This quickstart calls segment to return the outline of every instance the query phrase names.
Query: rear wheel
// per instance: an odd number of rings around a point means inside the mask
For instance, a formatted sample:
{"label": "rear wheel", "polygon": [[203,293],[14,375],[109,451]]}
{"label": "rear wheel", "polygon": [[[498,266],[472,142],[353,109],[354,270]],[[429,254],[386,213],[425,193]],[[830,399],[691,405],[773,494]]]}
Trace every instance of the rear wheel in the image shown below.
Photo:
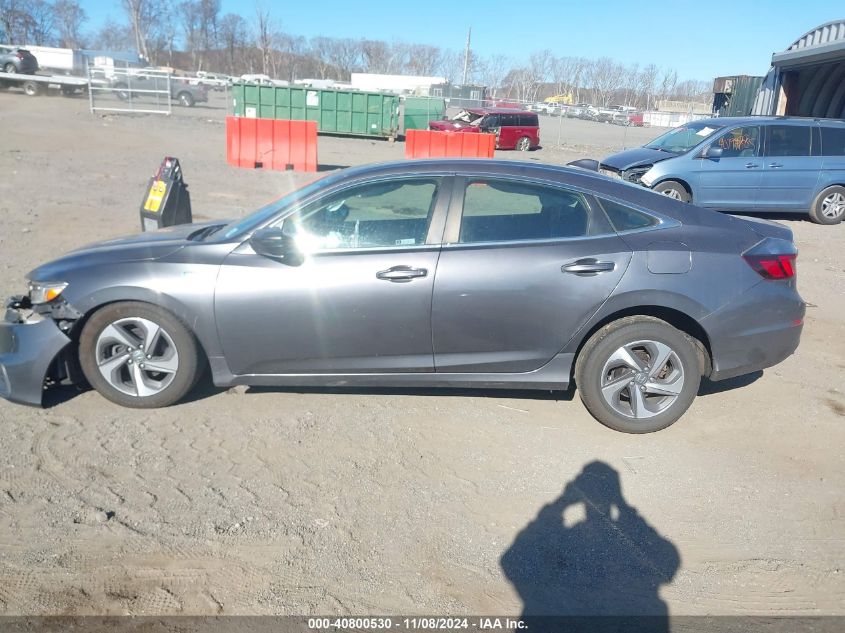
{"label": "rear wheel", "polygon": [[130,99],[130,95],[127,84],[119,83],[114,86],[116,95],[119,99],[124,101]]}
{"label": "rear wheel", "polygon": [[17,70],[14,64],[10,62],[4,65],[3,70],[5,73],[14,74],[18,71]]}
{"label": "rear wheel", "polygon": [[22,86],[24,93],[29,96],[35,96],[39,94],[41,90],[41,86],[37,82],[31,81],[26,81]]}
{"label": "rear wheel", "polygon": [[691,195],[683,185],[676,181],[665,181],[658,184],[654,187],[654,191],[683,202],[691,202]]}
{"label": "rear wheel", "polygon": [[845,217],[845,187],[836,185],[823,190],[814,201],[810,211],[810,217],[814,222],[825,225],[833,225],[842,222]]}
{"label": "rear wheel", "polygon": [[531,140],[527,137],[522,137],[516,142],[515,149],[519,151],[526,152],[530,150],[531,146]]}
{"label": "rear wheel", "polygon": [[154,305],[137,302],[121,302],[106,306],[94,314],[86,324],[80,336],[79,347],[80,364],[88,382],[106,398],[120,405],[136,408],[151,408],[168,406],[182,399],[195,383],[199,374],[199,352],[194,336],[183,323],[170,313]]}
{"label": "rear wheel", "polygon": [[595,333],[584,346],[577,359],[575,373],[576,384],[582,401],[590,413],[603,424],[615,430],[630,433],[649,433],[668,427],[680,418],[689,407],[697,394],[701,378],[701,368],[695,342],[685,334],[662,320],[645,316],[625,317],[609,324]]}

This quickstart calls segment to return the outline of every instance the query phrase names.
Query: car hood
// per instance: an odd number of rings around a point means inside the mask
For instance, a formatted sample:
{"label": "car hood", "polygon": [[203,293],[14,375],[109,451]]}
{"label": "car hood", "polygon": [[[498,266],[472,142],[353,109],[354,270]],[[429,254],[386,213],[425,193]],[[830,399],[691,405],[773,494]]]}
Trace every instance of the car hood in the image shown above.
{"label": "car hood", "polygon": [[164,257],[189,244],[189,236],[204,228],[225,223],[221,220],[204,223],[179,225],[162,229],[98,242],[73,251],[57,259],[36,268],[29,273],[28,278],[41,281],[60,280],[67,271],[79,268],[135,261],[148,261]]}
{"label": "car hood", "polygon": [[679,154],[643,147],[627,150],[605,157],[601,162],[602,164],[620,171],[629,169],[635,167],[649,165],[671,158],[678,156]]}

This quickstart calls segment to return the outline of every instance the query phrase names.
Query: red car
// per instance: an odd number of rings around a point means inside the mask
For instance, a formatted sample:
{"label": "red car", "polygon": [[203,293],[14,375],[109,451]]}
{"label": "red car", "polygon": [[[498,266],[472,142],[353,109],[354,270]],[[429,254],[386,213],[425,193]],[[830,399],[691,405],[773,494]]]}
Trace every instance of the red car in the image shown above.
{"label": "red car", "polygon": [[540,147],[538,115],[536,113],[508,108],[468,108],[463,110],[450,120],[429,121],[429,130],[475,133],[483,132],[496,134],[496,149],[515,149],[521,151],[526,151]]}

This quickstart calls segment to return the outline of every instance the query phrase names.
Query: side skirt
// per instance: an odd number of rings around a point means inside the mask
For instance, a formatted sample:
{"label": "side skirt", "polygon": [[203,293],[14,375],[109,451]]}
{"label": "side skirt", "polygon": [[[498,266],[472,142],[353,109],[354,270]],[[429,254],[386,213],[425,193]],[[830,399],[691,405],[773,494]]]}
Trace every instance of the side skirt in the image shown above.
{"label": "side skirt", "polygon": [[264,386],[343,387],[363,387],[480,388],[496,388],[509,389],[518,388],[542,390],[565,390],[569,385],[574,353],[556,355],[549,363],[534,371],[521,373],[376,373],[237,375],[231,374],[223,357],[209,358],[214,384],[219,387],[228,387],[236,385]]}

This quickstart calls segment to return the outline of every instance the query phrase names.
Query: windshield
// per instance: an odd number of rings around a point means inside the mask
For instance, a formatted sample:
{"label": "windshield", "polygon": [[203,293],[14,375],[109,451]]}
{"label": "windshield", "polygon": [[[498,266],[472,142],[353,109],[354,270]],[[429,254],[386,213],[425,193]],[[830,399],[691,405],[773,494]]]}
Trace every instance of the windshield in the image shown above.
{"label": "windshield", "polygon": [[334,175],[323,177],[311,182],[300,188],[271,202],[245,217],[227,225],[220,230],[213,233],[214,238],[221,241],[226,241],[238,238],[254,230],[273,218],[277,213],[299,201],[305,199],[321,188],[329,186],[341,177],[342,170]]}
{"label": "windshield", "polygon": [[680,154],[685,152],[697,145],[724,126],[716,125],[709,123],[690,123],[683,126],[678,127],[657,138],[644,146],[647,148],[659,150]]}

